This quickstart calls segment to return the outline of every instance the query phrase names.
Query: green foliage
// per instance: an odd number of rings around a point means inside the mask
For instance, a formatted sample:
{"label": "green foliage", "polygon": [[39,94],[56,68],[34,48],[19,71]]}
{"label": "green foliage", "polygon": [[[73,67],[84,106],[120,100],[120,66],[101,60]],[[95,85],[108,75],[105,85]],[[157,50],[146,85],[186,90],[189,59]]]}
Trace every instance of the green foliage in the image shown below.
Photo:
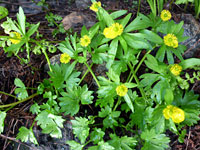
{"label": "green foliage", "polygon": [[60,138],[62,137],[62,133],[60,128],[63,128],[63,124],[64,120],[61,116],[59,116],[52,114],[49,112],[45,110],[42,111],[38,114],[36,118],[37,124],[38,125],[42,128],[42,132],[46,134],[50,134],[51,137]]}
{"label": "green foliage", "polygon": [[87,104],[91,104],[93,99],[93,96],[90,94],[94,93],[92,91],[88,91],[87,85],[82,86],[84,87],[76,86],[72,87],[74,88],[68,88],[67,86],[67,93],[65,92],[61,92],[62,97],[59,98],[60,102],[59,105],[60,103],[61,108],[61,112],[65,112],[65,115],[69,114],[74,115],[77,113],[78,113],[80,105],[79,104],[81,101],[81,104],[85,105]]}
{"label": "green foliage", "polygon": [[147,130],[143,132],[142,131],[141,137],[145,142],[143,148],[142,146],[142,150],[151,150],[149,149],[158,150],[164,150],[169,147],[168,145],[169,141],[170,141],[168,137],[165,136],[165,134],[158,134],[154,131],[156,130],[150,129],[152,130]]}
{"label": "green foliage", "polygon": [[0,20],[4,18],[8,15],[8,11],[5,7],[1,6],[0,7]]}
{"label": "green foliage", "polygon": [[84,143],[89,134],[89,132],[90,128],[88,127],[89,121],[88,119],[80,117],[75,117],[75,120],[70,121],[72,122],[73,132],[74,133],[76,137],[78,137],[82,145]]}
{"label": "green foliage", "polygon": [[24,99],[28,97],[28,93],[24,84],[19,78],[15,78],[14,84],[19,88],[16,88],[15,91],[15,95],[16,93],[19,100],[20,100]]}
{"label": "green foliage", "polygon": [[4,121],[6,117],[6,112],[4,112],[0,111],[0,134],[3,133],[4,129]]}
{"label": "green foliage", "polygon": [[37,145],[38,145],[38,143],[33,133],[32,129],[27,129],[26,127],[22,127],[19,129],[19,133],[17,135],[16,139],[19,139],[23,142],[28,142],[29,141]]}

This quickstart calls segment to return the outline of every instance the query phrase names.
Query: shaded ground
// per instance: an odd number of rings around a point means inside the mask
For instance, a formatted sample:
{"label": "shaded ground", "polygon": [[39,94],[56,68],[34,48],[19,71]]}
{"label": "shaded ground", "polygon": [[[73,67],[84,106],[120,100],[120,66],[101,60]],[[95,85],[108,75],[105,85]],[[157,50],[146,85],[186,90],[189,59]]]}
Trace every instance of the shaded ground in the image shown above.
{"label": "shaded ground", "polygon": [[[45,11],[50,9],[51,12],[55,13],[64,17],[75,11],[84,15],[89,14],[89,17],[95,20],[95,15],[90,12],[87,8],[88,5],[87,0],[82,1],[68,0],[51,0],[47,1],[49,5],[49,9],[44,9],[35,5],[31,1],[25,0],[9,0],[4,2],[0,2],[1,5],[5,5],[10,11],[10,17],[15,18],[15,15],[18,11],[18,7],[19,5],[23,6],[24,10],[27,14],[27,21],[31,23],[36,23],[40,22],[39,32],[45,36],[43,37],[53,41],[55,40],[51,34],[53,27],[48,27],[48,23],[45,17]],[[39,82],[48,77],[47,73],[43,70],[46,63],[45,59],[43,55],[37,56],[31,53],[31,60],[29,65],[21,65],[19,61],[16,57],[12,57],[8,58],[2,49],[0,49],[0,90],[8,93],[13,94],[15,88],[16,88],[13,84],[15,78],[18,77],[24,82],[27,87],[37,87]],[[18,105],[7,113],[7,116],[5,122],[5,129],[4,133],[0,137],[0,149],[8,149],[6,150],[13,149],[9,141],[16,141],[15,138],[19,128],[22,125],[27,126],[32,124],[34,117],[29,111],[30,107],[34,100]],[[192,127],[186,127],[187,131],[187,135],[183,144],[178,143],[177,136],[173,134],[169,134],[172,141],[170,144],[173,150],[200,150],[200,121],[198,124]],[[121,9],[125,9],[132,13],[133,13],[132,19],[135,18],[137,10],[136,2],[129,0],[123,0],[119,1],[111,0],[102,0],[103,7],[110,11]],[[200,43],[200,35],[195,35],[196,39],[194,43],[190,43],[190,47],[187,52],[192,57],[200,58],[200,46],[196,46]],[[176,14],[184,12],[182,8],[175,5],[173,5],[173,16],[175,20],[180,21],[180,17]],[[14,102],[15,100],[9,97],[4,95],[0,95],[0,103],[6,104]],[[150,7],[144,2],[142,2],[141,13],[148,14],[150,11]],[[194,85],[191,85],[191,89],[195,90],[195,93],[200,94],[200,81],[196,81]],[[74,26],[74,30],[79,32],[84,21],[83,23],[79,23]],[[59,33],[56,40],[64,40],[65,36]],[[187,13],[193,13],[192,9],[188,8]],[[34,93],[36,89],[32,89],[30,95]],[[92,82],[88,76],[88,81],[89,85]],[[19,143],[24,146],[28,148],[27,144]],[[194,70],[186,70],[191,74]],[[195,46],[196,50],[193,50],[192,45]],[[165,8],[170,7],[166,3]],[[3,30],[1,28],[0,33],[3,34]],[[46,139],[46,141],[51,141],[51,139]],[[53,54],[49,54],[50,58]],[[54,144],[58,144],[57,140]],[[25,55],[22,52],[21,56]]]}

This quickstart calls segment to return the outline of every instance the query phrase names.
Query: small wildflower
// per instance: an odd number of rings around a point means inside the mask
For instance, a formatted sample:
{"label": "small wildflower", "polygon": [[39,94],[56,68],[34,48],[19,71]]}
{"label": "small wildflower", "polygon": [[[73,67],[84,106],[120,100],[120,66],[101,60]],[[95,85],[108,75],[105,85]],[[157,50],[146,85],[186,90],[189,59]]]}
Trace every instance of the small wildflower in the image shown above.
{"label": "small wildflower", "polygon": [[161,16],[160,16],[163,21],[167,21],[171,19],[171,14],[168,10],[164,10],[161,12]]}
{"label": "small wildflower", "polygon": [[185,119],[185,114],[183,110],[177,107],[174,107],[173,110],[172,118],[171,116],[173,122],[175,123],[179,123],[184,121]]}
{"label": "small wildflower", "polygon": [[[11,37],[9,40],[14,44],[18,44],[20,42],[21,38],[21,34],[17,32],[10,32],[10,37]],[[16,39],[11,39],[14,38]]]}
{"label": "small wildflower", "polygon": [[174,106],[170,105],[169,105],[163,110],[163,114],[166,119],[170,119],[172,116],[172,112],[173,114],[172,109]]}
{"label": "small wildflower", "polygon": [[90,9],[94,11],[94,12],[98,12],[98,8],[101,7],[101,2],[100,1],[98,2],[91,3],[93,4],[90,6]]}
{"label": "small wildflower", "polygon": [[71,57],[66,53],[62,53],[64,54],[61,54],[60,58],[60,62],[63,63],[67,64],[71,59]]}
{"label": "small wildflower", "polygon": [[128,88],[123,84],[118,86],[117,87],[116,89],[117,95],[121,96],[125,96],[127,94],[128,90]]}
{"label": "small wildflower", "polygon": [[169,119],[171,118],[174,123],[179,123],[185,120],[185,114],[183,110],[177,107],[172,105],[168,105],[163,111],[163,116],[164,114],[165,119]]}
{"label": "small wildflower", "polygon": [[118,23],[115,23],[113,24],[109,27],[104,29],[103,33],[107,39],[108,38],[113,39],[118,36],[122,34],[123,30],[123,26],[122,25]]}
{"label": "small wildflower", "polygon": [[89,36],[85,35],[80,39],[81,45],[81,46],[86,47],[91,43],[91,40]]}
{"label": "small wildflower", "polygon": [[170,47],[177,48],[178,46],[178,40],[176,36],[172,34],[166,34],[168,35],[164,36],[164,41],[165,45],[169,46]]}
{"label": "small wildflower", "polygon": [[179,76],[181,71],[182,71],[182,66],[178,65],[179,64],[175,64],[171,66],[173,67],[170,68],[170,71],[173,75],[178,76]]}

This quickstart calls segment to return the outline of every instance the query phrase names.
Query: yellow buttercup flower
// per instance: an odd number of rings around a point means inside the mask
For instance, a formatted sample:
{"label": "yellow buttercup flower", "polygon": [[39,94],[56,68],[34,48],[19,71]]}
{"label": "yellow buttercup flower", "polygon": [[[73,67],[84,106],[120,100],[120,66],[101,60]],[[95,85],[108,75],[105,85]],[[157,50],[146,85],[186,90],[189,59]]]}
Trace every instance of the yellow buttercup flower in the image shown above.
{"label": "yellow buttercup flower", "polygon": [[118,86],[117,87],[116,89],[117,95],[121,96],[125,96],[127,94],[128,90],[128,88],[123,84]]}
{"label": "yellow buttercup flower", "polygon": [[182,66],[178,65],[179,64],[175,64],[171,66],[173,67],[170,68],[170,72],[174,75],[176,76],[180,75],[180,73],[182,70]]}
{"label": "yellow buttercup flower", "polygon": [[168,10],[164,10],[162,11],[160,16],[163,21],[167,21],[171,19],[171,17],[172,17],[170,12]]}
{"label": "yellow buttercup flower", "polygon": [[93,5],[89,6],[91,7],[89,8],[95,12],[98,12],[98,8],[101,7],[101,2],[95,2],[91,4]]}
{"label": "yellow buttercup flower", "polygon": [[172,34],[166,34],[168,35],[164,36],[164,44],[170,47],[177,48],[178,46],[178,40],[176,36]]}
{"label": "yellow buttercup flower", "polygon": [[85,35],[80,39],[81,46],[86,47],[91,43],[91,40],[89,36]]}
{"label": "yellow buttercup flower", "polygon": [[61,54],[60,58],[60,62],[63,63],[68,64],[66,63],[70,62],[71,58],[67,53],[62,53],[64,54]]}
{"label": "yellow buttercup flower", "polygon": [[172,116],[172,112],[173,114],[172,110],[174,106],[170,105],[169,105],[163,110],[163,114],[166,119],[170,119]]}
{"label": "yellow buttercup flower", "polygon": [[[17,32],[10,32],[10,37],[12,38],[8,39],[14,44],[18,44],[21,40],[21,34]],[[14,38],[16,39],[11,39]]]}
{"label": "yellow buttercup flower", "polygon": [[168,105],[163,111],[163,116],[164,114],[165,119],[169,119],[171,118],[174,123],[179,123],[184,121],[185,119],[185,114],[183,110],[177,107],[172,105]]}
{"label": "yellow buttercup flower", "polygon": [[118,36],[122,34],[123,30],[123,26],[122,25],[118,23],[115,23],[113,24],[109,27],[104,29],[103,33],[107,39],[108,38],[113,39]]}
{"label": "yellow buttercup flower", "polygon": [[185,114],[183,110],[177,107],[174,107],[173,110],[172,118],[171,116],[173,122],[175,123],[179,123],[184,121],[185,119]]}

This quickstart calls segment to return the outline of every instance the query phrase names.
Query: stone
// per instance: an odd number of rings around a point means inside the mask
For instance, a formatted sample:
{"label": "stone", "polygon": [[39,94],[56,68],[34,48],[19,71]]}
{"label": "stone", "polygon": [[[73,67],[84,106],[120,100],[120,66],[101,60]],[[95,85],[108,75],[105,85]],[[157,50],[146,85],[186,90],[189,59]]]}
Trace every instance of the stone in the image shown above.
{"label": "stone", "polygon": [[89,0],[76,0],[75,3],[77,8],[80,9],[88,9],[91,4],[91,1]]}

